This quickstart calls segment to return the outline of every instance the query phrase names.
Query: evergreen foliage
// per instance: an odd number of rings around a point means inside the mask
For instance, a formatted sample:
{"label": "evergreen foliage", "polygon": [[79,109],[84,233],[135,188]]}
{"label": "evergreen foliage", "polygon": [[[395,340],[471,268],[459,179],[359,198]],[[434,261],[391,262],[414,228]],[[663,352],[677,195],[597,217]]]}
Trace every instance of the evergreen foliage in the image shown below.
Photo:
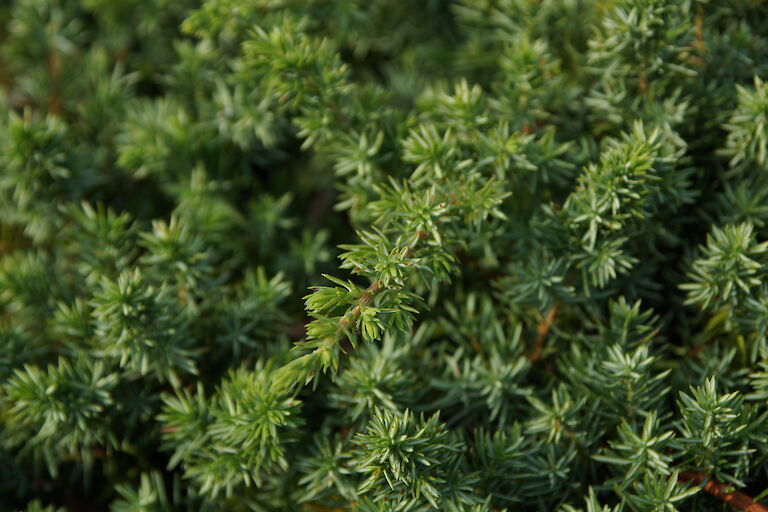
{"label": "evergreen foliage", "polygon": [[757,502],[768,494],[768,3],[758,0],[88,0],[14,0],[0,4],[0,511],[212,511],[487,512],[526,510],[613,512],[768,510]]}

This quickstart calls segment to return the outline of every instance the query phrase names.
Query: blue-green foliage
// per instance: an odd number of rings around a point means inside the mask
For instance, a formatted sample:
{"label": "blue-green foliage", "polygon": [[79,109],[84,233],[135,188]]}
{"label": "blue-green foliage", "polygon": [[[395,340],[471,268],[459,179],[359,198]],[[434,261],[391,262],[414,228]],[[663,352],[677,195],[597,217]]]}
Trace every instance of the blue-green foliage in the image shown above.
{"label": "blue-green foliage", "polygon": [[768,448],[768,6],[760,1],[675,0],[14,0],[0,4],[0,510],[218,511],[479,512],[524,510],[574,512],[718,511],[726,506],[701,485],[708,481],[754,496],[767,494]]}

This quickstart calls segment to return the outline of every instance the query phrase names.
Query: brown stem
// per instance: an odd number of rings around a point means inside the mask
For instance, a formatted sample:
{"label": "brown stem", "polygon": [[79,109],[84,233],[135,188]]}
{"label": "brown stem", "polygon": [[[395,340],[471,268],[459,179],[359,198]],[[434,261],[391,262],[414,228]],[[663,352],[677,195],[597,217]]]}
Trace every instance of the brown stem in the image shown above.
{"label": "brown stem", "polygon": [[537,362],[541,357],[544,343],[554,321],[558,309],[558,305],[556,302],[549,310],[542,321],[539,324],[537,328],[537,337],[535,341],[534,347],[528,359],[533,363]]}
{"label": "brown stem", "polygon": [[648,80],[644,72],[641,72],[639,78],[639,85],[638,83],[641,93],[645,96],[649,95],[648,94],[648,86],[649,88]]}
{"label": "brown stem", "polygon": [[737,491],[731,492],[727,492],[729,485],[716,481],[709,474],[698,472],[684,472],[679,474],[678,479],[682,481],[690,481],[699,486],[704,482],[702,489],[706,492],[731,506],[734,510],[742,510],[748,512],[768,512],[768,507],[756,502],[749,496]]}
{"label": "brown stem", "polygon": [[695,40],[694,45],[697,50],[700,54],[704,52],[705,48],[705,44],[703,36],[703,11],[701,5],[698,5],[694,19],[694,27],[695,25],[694,34]]}
{"label": "brown stem", "polygon": [[51,94],[48,100],[48,112],[57,116],[61,114],[61,101],[59,93],[59,87],[61,68],[62,64],[61,59],[57,54],[53,53],[48,57],[48,71],[51,82]]}
{"label": "brown stem", "polygon": [[340,507],[330,507],[318,504],[312,503],[307,503],[306,506],[313,510],[329,512],[347,512],[351,509]]}
{"label": "brown stem", "polygon": [[341,327],[346,328],[350,327],[361,313],[363,308],[369,304],[375,294],[381,290],[382,286],[382,282],[378,280],[372,283],[361,295],[356,304],[347,315],[344,316],[340,322]]}
{"label": "brown stem", "polygon": [[[353,326],[365,307],[369,304],[375,295],[383,289],[383,283],[379,280],[372,283],[361,295],[354,307],[347,312],[342,318],[339,323],[340,328],[344,330],[350,329]],[[419,231],[417,241],[409,249],[404,257],[407,259],[412,255],[416,248],[417,243],[428,236],[424,231]],[[346,353],[354,352],[354,348],[348,339],[345,337],[340,340],[340,344]]]}
{"label": "brown stem", "polygon": [[694,40],[692,46],[695,51],[694,54],[688,56],[688,61],[693,65],[699,67],[703,67],[707,64],[703,58],[706,52],[706,45],[703,34],[703,24],[704,20],[702,8],[700,4],[697,8],[694,18]]}

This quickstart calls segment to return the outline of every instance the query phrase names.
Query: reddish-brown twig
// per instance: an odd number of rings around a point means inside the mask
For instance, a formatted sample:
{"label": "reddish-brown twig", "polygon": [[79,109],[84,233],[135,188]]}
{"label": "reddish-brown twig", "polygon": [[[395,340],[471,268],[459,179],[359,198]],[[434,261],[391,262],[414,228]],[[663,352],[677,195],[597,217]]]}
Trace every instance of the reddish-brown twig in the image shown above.
{"label": "reddish-brown twig", "polygon": [[540,359],[546,337],[554,321],[558,309],[558,305],[556,302],[549,310],[542,321],[539,324],[537,328],[537,337],[535,341],[533,349],[529,356],[529,360],[534,363]]}
{"label": "reddish-brown twig", "polygon": [[713,479],[708,474],[697,472],[684,472],[679,474],[678,479],[682,481],[690,481],[699,486],[704,482],[702,489],[709,494],[726,503],[736,510],[742,510],[748,512],[768,512],[768,507],[756,502],[749,496],[738,491],[728,492],[730,486]]}

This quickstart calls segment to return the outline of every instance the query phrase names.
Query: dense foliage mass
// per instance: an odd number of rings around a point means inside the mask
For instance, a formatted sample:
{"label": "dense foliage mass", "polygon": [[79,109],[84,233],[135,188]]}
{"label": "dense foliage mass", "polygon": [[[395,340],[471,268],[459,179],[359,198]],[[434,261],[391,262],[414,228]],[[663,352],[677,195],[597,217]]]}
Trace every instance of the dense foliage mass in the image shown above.
{"label": "dense foliage mass", "polygon": [[768,3],[755,0],[16,0],[0,4],[0,504],[1,510],[465,512],[516,511],[717,511],[732,506],[759,512],[768,484],[768,79]]}

